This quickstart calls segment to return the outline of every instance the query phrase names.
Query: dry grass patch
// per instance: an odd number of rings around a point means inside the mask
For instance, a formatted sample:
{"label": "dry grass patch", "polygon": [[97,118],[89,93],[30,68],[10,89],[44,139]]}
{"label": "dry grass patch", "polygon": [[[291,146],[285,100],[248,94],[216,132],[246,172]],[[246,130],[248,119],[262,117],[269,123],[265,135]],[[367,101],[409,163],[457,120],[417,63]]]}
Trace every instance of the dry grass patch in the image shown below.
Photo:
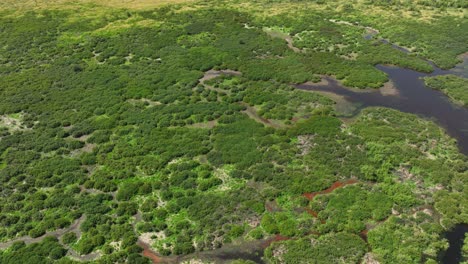
{"label": "dry grass patch", "polygon": [[76,8],[84,4],[88,4],[107,7],[118,8],[136,9],[138,10],[149,9],[159,7],[163,5],[172,4],[177,4],[190,2],[194,2],[196,0],[107,0],[103,1],[93,0],[4,0],[0,2],[0,9],[17,9],[21,10],[38,9],[72,8]]}

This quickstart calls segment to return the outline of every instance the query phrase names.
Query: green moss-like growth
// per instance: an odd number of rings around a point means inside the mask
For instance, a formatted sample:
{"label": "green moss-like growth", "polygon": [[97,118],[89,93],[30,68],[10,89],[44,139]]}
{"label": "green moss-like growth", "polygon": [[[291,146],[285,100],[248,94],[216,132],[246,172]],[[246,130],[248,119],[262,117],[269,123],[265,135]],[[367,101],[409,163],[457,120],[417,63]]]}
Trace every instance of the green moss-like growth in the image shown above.
{"label": "green moss-like growth", "polygon": [[463,78],[452,75],[443,75],[445,76],[426,77],[424,80],[427,86],[434,89],[441,91],[448,96],[454,101],[465,106],[468,106],[468,79]]}
{"label": "green moss-like growth", "polygon": [[366,244],[359,236],[346,233],[331,233],[318,238],[312,237],[305,237],[298,240],[294,240],[274,243],[266,250],[265,255],[269,262],[274,263],[301,263],[305,262],[322,263],[339,263],[343,261],[347,263],[355,263],[359,261],[367,251]]}

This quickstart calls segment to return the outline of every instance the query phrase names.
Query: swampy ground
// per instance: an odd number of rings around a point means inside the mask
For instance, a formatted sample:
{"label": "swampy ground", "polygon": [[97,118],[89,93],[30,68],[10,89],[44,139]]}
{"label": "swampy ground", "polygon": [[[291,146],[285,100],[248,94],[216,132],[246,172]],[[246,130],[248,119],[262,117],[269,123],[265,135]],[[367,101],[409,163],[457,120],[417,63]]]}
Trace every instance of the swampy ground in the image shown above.
{"label": "swampy ground", "polygon": [[466,232],[468,195],[466,52],[468,48],[467,1],[260,1],[180,1],[4,0],[0,5],[0,239],[0,263],[434,263],[460,263],[467,260]]}

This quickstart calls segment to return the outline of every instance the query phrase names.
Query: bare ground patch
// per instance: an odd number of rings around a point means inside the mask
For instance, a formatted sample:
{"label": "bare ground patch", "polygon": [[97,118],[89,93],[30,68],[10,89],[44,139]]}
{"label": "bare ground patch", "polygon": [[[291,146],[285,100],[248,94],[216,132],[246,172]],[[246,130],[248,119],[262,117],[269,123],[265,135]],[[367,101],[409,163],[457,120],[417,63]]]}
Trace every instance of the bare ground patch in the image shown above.
{"label": "bare ground patch", "polygon": [[0,115],[0,127],[5,127],[11,132],[23,130],[25,130],[28,128],[23,124],[22,120],[23,118],[23,114],[14,114],[10,115]]}
{"label": "bare ground patch", "polygon": [[200,84],[201,83],[205,83],[204,82],[215,78],[222,75],[232,75],[237,76],[241,75],[241,72],[227,69],[225,70],[215,70],[211,69],[211,70],[206,71],[203,77],[199,79]]}
{"label": "bare ground patch", "polygon": [[145,104],[149,106],[153,106],[162,105],[162,103],[158,101],[154,101],[146,98],[143,98],[139,99],[129,99],[126,101],[134,105],[141,103]]}
{"label": "bare ground patch", "polygon": [[383,87],[379,88],[380,93],[384,96],[399,96],[400,94],[394,83],[391,81],[389,81],[385,83]]}

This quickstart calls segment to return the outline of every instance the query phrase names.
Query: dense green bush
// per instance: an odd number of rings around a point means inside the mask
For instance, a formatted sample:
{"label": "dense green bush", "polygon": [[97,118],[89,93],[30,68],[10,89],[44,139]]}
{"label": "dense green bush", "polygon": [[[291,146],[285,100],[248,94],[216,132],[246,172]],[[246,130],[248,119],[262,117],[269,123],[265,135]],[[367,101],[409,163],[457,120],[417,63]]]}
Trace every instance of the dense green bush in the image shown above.
{"label": "dense green bush", "polygon": [[439,90],[448,95],[452,100],[465,106],[468,106],[468,80],[464,78],[459,77],[452,75],[445,75],[441,76],[427,77],[423,79],[428,87]]}

